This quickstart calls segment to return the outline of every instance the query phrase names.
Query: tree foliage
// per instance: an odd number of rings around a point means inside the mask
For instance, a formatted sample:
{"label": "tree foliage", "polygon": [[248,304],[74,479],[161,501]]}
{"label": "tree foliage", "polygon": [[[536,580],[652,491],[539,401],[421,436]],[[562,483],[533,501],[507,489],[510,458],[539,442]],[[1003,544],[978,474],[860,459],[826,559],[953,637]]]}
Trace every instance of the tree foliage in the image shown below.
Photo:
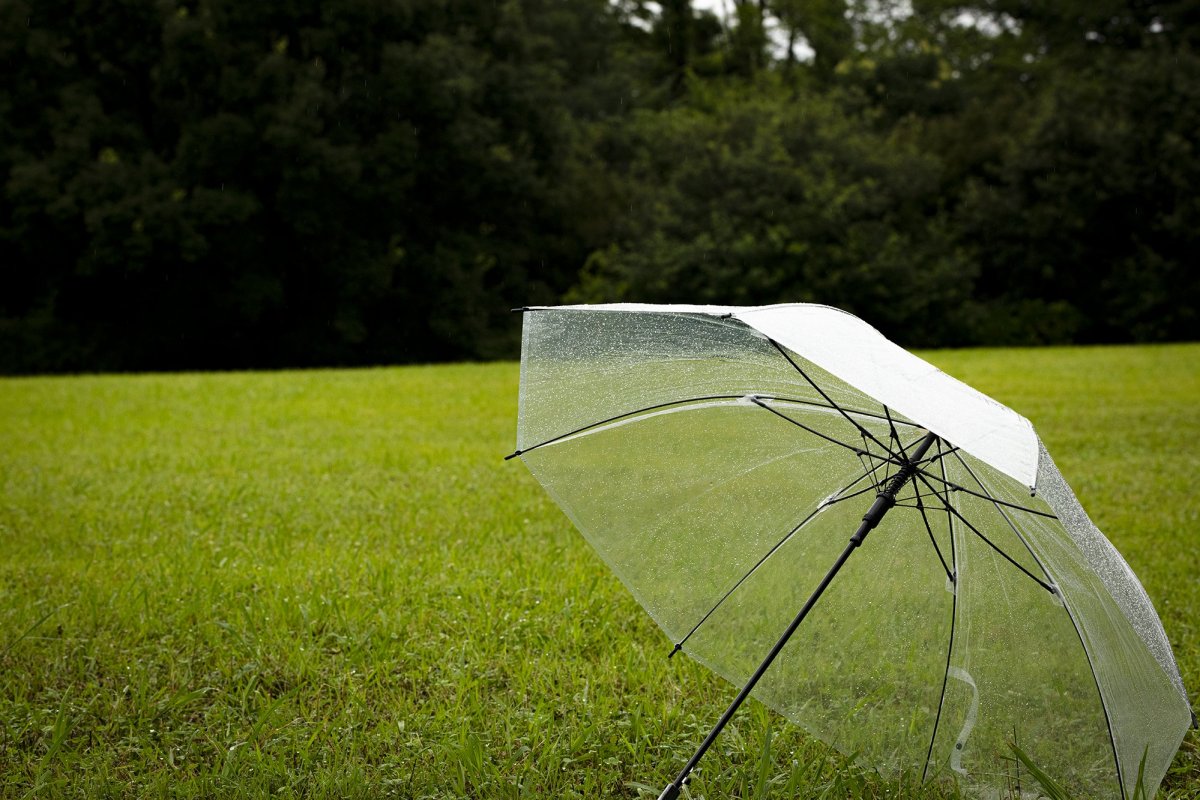
{"label": "tree foliage", "polygon": [[404,0],[0,0],[0,304],[0,371],[240,367],[483,358],[514,354],[517,332],[509,307],[570,299],[762,303],[800,300],[830,303],[857,312],[906,343],[927,345],[1179,339],[1194,336],[1200,281],[1192,267],[1200,215],[1194,191],[1200,168],[1200,21],[1191,3],[827,0],[737,0],[723,19],[681,0]]}
{"label": "tree foliage", "polygon": [[572,299],[759,304],[785,299],[827,303],[865,314],[882,327],[898,331],[912,320],[909,338],[922,343],[942,341],[950,332],[937,310],[967,300],[972,268],[956,257],[937,214],[938,163],[899,132],[874,133],[868,120],[845,114],[827,97],[798,95],[763,82],[754,93],[714,92],[704,106],[634,114],[623,129],[611,130],[610,148],[625,151],[616,168],[631,207],[608,247],[591,254]]}

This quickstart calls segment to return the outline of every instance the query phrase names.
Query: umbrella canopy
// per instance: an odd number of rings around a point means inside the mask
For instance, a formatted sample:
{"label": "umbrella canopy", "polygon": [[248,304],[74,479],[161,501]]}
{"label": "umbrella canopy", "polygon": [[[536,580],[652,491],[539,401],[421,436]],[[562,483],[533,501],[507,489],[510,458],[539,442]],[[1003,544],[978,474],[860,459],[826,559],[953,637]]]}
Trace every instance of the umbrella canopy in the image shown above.
{"label": "umbrella canopy", "polygon": [[[1127,564],[1086,515],[1027,420],[892,343],[860,319],[830,307],[799,304],[750,308],[619,304],[526,309],[516,453],[679,649],[837,748],[883,770],[917,770],[927,779],[953,775],[970,794],[987,795],[1010,782],[1015,745],[1058,782],[1090,797],[1132,797],[1139,777],[1152,794],[1194,718],[1170,646],[1148,597]],[[878,505],[889,513],[852,561],[846,539]],[[806,614],[827,584],[816,612]]]}

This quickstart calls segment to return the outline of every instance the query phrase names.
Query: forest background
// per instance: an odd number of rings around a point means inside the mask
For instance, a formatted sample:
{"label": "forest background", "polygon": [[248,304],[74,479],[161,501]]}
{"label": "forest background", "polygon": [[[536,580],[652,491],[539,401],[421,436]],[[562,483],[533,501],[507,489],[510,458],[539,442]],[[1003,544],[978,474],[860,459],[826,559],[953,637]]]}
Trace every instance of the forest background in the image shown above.
{"label": "forest background", "polygon": [[514,307],[564,301],[823,302],[853,311],[909,347],[1194,339],[1200,302],[1200,54],[1200,5],[1192,0],[910,0],[726,0],[704,10],[684,0],[209,0],[0,0],[0,372],[240,368],[364,364],[514,357],[520,333]]}

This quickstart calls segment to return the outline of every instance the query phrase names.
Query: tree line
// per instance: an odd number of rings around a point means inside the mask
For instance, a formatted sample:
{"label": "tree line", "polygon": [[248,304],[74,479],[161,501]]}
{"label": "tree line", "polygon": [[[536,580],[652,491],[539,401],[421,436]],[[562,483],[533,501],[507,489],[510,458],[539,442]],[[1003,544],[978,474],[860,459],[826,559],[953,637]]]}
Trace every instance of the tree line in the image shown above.
{"label": "tree line", "polygon": [[922,346],[1194,339],[1200,290],[1200,57],[1200,11],[1188,0],[729,0],[716,12],[675,0],[0,0],[0,372],[183,369],[359,364],[512,357],[520,334],[510,307],[561,302],[823,302],[855,312],[906,345]]}

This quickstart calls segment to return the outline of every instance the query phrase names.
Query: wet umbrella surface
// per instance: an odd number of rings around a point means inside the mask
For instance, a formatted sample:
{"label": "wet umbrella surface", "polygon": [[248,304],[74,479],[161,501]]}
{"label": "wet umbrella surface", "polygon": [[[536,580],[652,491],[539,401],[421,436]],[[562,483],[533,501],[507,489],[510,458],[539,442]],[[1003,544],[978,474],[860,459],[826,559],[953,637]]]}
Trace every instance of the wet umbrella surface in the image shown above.
{"label": "wet umbrella surface", "polygon": [[[1016,746],[1066,789],[1091,797],[1132,797],[1141,767],[1146,791],[1155,791],[1193,718],[1172,652],[1150,601],[1126,563],[1085,514],[1027,420],[888,341],[866,323],[839,310],[809,304],[753,308],[614,305],[526,309],[516,453],[664,631],[675,646],[834,747],[884,771],[917,770],[926,780],[954,775],[968,795],[993,796],[1010,783]],[[662,793],[672,798],[742,699],[741,694],[693,759]]]}

